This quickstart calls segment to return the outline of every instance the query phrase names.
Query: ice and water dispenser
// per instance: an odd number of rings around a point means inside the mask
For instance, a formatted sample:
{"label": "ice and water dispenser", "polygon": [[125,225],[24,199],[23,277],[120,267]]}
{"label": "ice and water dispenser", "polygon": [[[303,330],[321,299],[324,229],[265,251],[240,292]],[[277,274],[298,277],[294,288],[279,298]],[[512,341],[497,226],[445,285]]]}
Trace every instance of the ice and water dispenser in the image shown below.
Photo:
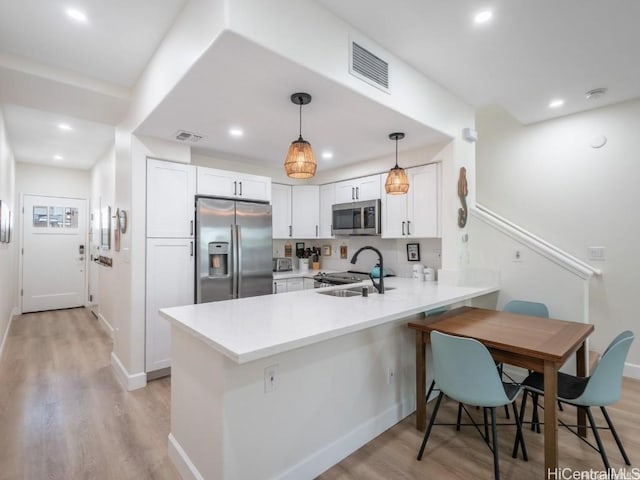
{"label": "ice and water dispenser", "polygon": [[212,242],[208,244],[209,264],[209,277],[224,277],[229,275],[229,262],[230,258],[229,251],[229,242]]}

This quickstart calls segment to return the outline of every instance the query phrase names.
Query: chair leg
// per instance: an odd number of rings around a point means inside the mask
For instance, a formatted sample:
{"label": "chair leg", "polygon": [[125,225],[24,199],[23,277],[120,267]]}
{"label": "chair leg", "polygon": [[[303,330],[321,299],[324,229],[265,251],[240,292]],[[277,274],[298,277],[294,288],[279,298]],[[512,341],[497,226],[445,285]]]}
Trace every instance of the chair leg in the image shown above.
{"label": "chair leg", "polygon": [[605,471],[610,471],[610,465],[606,453],[606,451],[602,442],[591,411],[589,407],[577,407],[579,408],[583,408],[586,412],[589,422],[591,425],[594,436],[600,453],[605,467]]}
{"label": "chair leg", "polygon": [[428,402],[430,396],[435,386],[435,380],[432,380],[432,381],[426,395],[425,402]]}
{"label": "chair leg", "polygon": [[458,404],[457,420],[456,425],[456,430],[459,431],[460,431],[463,405],[460,401]]}
{"label": "chair leg", "polygon": [[517,458],[518,444],[522,447],[523,460],[528,462],[528,455],[524,441],[524,435],[523,437],[521,418],[522,420],[522,411],[519,416],[517,410],[516,401],[512,402],[512,405],[514,416],[516,422],[517,432],[512,455],[513,458]]}
{"label": "chair leg", "polygon": [[506,418],[509,419],[510,419],[510,417],[508,405],[506,405],[504,406]]}
{"label": "chair leg", "polygon": [[604,406],[601,406],[600,408],[606,421],[609,428],[615,440],[621,454],[627,466],[632,464],[631,463],[624,448],[615,428]]}
{"label": "chair leg", "polygon": [[484,428],[485,432],[485,442],[489,445],[491,445],[490,442],[488,427],[487,407],[483,407]]}
{"label": "chair leg", "polygon": [[434,424],[439,407],[444,394],[440,392],[437,398],[431,418],[423,439],[417,458],[417,460],[421,460],[429,437]]}
{"label": "chair leg", "polygon": [[533,408],[531,426],[531,430],[540,433],[540,425],[538,409],[539,394],[535,393],[532,393]]}
{"label": "chair leg", "polygon": [[495,407],[490,407],[491,413],[492,435],[492,440],[494,463],[494,474],[495,480],[500,480],[499,468],[498,447],[497,431],[496,422],[496,411]]}

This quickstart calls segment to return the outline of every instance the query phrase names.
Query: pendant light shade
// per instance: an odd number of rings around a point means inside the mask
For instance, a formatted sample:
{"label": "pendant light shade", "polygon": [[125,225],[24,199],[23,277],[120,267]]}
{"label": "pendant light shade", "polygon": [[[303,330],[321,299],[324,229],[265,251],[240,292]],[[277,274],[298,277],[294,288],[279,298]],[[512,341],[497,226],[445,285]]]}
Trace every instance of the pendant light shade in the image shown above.
{"label": "pendant light shade", "polygon": [[300,128],[298,139],[291,143],[285,161],[284,165],[287,176],[297,179],[307,179],[313,177],[316,171],[317,165],[315,158],[312,151],[310,143],[303,139],[301,132],[301,118],[302,106],[311,102],[311,96],[306,93],[296,93],[291,96],[291,102],[300,106],[299,121]]}
{"label": "pendant light shade", "polygon": [[403,139],[405,135],[403,133],[397,132],[389,135],[389,139],[395,140],[396,144],[396,162],[394,167],[389,170],[385,185],[386,194],[398,195],[407,193],[409,189],[409,183],[407,175],[404,169],[400,168],[398,165],[398,140]]}

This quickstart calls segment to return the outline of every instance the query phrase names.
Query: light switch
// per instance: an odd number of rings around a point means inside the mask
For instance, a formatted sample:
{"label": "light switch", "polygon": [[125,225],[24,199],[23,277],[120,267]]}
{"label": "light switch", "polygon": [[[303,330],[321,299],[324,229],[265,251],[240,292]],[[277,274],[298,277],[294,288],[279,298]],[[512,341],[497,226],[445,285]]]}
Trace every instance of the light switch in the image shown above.
{"label": "light switch", "polygon": [[604,261],[605,259],[605,247],[588,247],[588,260]]}

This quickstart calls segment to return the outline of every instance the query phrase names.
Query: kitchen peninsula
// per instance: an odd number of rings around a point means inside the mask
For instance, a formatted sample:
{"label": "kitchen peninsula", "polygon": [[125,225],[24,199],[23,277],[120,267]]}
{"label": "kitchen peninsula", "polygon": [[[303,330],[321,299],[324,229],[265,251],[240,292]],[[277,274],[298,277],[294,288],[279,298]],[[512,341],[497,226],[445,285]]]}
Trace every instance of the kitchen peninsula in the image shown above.
{"label": "kitchen peninsula", "polygon": [[172,323],[172,403],[169,453],[183,478],[226,479],[313,478],[415,410],[415,392],[414,337],[406,326],[409,320],[432,308],[469,302],[499,291],[496,285],[474,286],[453,286],[402,278],[387,278],[385,294],[372,293],[368,296],[337,297],[320,293],[345,287],[319,289],[163,309],[161,313]]}

